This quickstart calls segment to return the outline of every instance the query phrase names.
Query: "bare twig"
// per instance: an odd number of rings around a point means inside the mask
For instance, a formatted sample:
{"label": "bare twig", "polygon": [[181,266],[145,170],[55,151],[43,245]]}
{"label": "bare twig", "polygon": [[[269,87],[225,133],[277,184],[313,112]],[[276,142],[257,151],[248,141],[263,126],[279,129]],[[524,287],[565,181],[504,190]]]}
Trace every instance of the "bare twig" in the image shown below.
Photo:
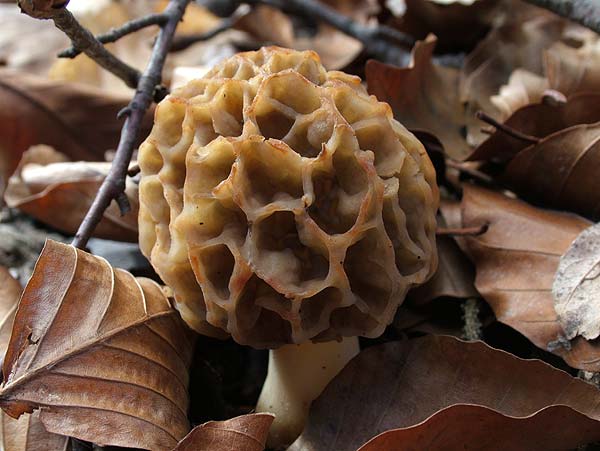
{"label": "bare twig", "polygon": [[[132,20],[117,28],[112,28],[107,32],[96,36],[95,39],[102,44],[113,43],[125,36],[133,33],[150,26],[157,25],[161,25],[166,22],[167,18],[164,14],[160,13],[158,14],[153,14],[140,18]],[[80,54],[81,50],[74,46],[62,51],[58,54],[58,58],[73,58]]]}
{"label": "bare twig", "polygon": [[540,140],[540,138],[533,136],[525,134],[504,124],[500,123],[484,112],[479,110],[476,114],[477,118],[493,126],[497,129],[517,139],[528,142],[533,144],[537,144]]}
{"label": "bare twig", "polygon": [[[367,26],[359,23],[316,0],[238,0],[237,4],[246,3],[253,5],[263,4],[281,10],[286,13],[318,20],[325,23],[362,42],[367,53],[371,56],[386,62],[404,66],[408,62],[409,50],[416,43],[413,38],[395,29],[384,25],[374,26]],[[216,0],[201,0],[200,2],[209,7]]]}
{"label": "bare twig", "polygon": [[211,39],[221,33],[230,29],[235,26],[238,21],[249,13],[251,9],[248,4],[242,4],[228,17],[224,18],[217,27],[204,33],[183,35],[174,38],[170,50],[174,52],[183,50],[196,43]]}
{"label": "bare twig", "polygon": [[436,236],[478,236],[484,234],[488,230],[489,224],[484,224],[479,226],[459,228],[444,228],[438,227],[436,230]]}
{"label": "bare twig", "polygon": [[110,171],[103,182],[72,243],[76,247],[83,248],[101,219],[106,209],[114,199],[118,199],[125,188],[125,180],[137,137],[145,114],[153,100],[156,86],[160,84],[162,70],[178,23],[181,19],[190,0],[171,0],[163,13],[168,19],[162,26],[154,45],[151,58],[140,80],[135,94],[125,111],[127,117],[123,126],[120,139]]}
{"label": "bare twig", "polygon": [[141,75],[139,71],[125,63],[111,53],[94,37],[92,33],[81,25],[66,8],[56,9],[51,16],[57,28],[64,32],[71,40],[74,46],[99,64],[100,66],[109,71],[124,81],[129,87],[136,88]]}
{"label": "bare twig", "polygon": [[525,0],[529,3],[549,10],[561,16],[576,22],[600,34],[600,2],[597,0]]}

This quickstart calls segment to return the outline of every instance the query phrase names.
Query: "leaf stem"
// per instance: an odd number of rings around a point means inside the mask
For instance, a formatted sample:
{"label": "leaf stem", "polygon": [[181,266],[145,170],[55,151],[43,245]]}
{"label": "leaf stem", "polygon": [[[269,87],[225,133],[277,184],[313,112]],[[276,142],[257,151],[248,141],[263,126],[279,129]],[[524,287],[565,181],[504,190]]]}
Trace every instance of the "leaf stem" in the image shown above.
{"label": "leaf stem", "polygon": [[477,111],[476,116],[479,119],[493,126],[497,129],[517,139],[528,142],[533,144],[537,144],[540,140],[540,138],[530,135],[525,134],[505,124],[500,123],[486,113],[482,111]]}

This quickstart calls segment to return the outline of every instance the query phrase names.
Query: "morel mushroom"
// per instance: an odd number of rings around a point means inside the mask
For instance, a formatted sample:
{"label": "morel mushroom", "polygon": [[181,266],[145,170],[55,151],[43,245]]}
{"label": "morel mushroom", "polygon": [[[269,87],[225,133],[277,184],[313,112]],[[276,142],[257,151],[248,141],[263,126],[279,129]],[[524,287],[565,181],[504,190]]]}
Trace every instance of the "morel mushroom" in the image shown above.
{"label": "morel mushroom", "polygon": [[409,288],[426,280],[436,268],[435,220],[438,198],[434,169],[420,142],[392,117],[391,107],[366,93],[358,78],[338,71],[326,72],[316,54],[272,47],[236,55],[220,64],[201,79],[191,81],[161,102],[156,109],[154,128],[138,153],[142,176],[140,187],[140,246],[166,284],[173,288],[176,306],[186,322],[198,332],[214,336],[231,336],[240,344],[272,349],[269,372],[258,408],[276,413],[271,445],[289,443],[301,432],[310,403],[358,350],[357,336],[378,337],[390,322]]}

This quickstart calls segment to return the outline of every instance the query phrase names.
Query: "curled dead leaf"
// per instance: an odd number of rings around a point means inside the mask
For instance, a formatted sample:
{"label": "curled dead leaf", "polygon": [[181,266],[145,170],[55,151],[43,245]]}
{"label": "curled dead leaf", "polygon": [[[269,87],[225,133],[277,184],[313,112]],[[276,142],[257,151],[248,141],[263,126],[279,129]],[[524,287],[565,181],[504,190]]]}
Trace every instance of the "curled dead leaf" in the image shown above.
{"label": "curled dead leaf", "polygon": [[580,335],[589,340],[597,338],[600,334],[600,224],[595,224],[582,232],[573,242],[561,259],[555,276],[552,290],[555,298],[555,309],[565,332],[566,338],[570,339]]}
{"label": "curled dead leaf", "polygon": [[[17,208],[39,220],[67,234],[74,235],[90,207],[102,182],[108,173],[111,163],[107,162],[67,162],[65,156],[46,146],[35,146],[25,152],[17,171],[10,179],[3,198],[9,207]],[[116,203],[112,203],[104,213],[103,218],[94,232],[94,236],[121,241],[137,241],[137,214],[139,207],[137,184],[127,177],[125,191],[132,211],[122,216]]]}
{"label": "curled dead leaf", "polygon": [[578,216],[536,208],[525,203],[485,189],[465,184],[461,206],[461,226],[488,224],[486,234],[470,237],[460,237],[457,241],[473,261],[476,267],[475,286],[494,311],[497,320],[517,330],[539,348],[550,351],[562,357],[570,366],[590,371],[600,371],[600,350],[597,345],[579,338],[570,342],[564,339],[565,334],[557,317],[552,292],[552,282],[561,257],[581,231],[588,227],[590,223]]}
{"label": "curled dead leaf", "polygon": [[40,420],[48,431],[72,436],[97,443],[158,450],[171,450],[189,430],[186,414],[188,377],[187,370],[192,356],[192,342],[190,333],[157,284],[149,279],[135,278],[125,271],[111,268],[106,261],[70,246],[49,240],[39,258],[33,275],[23,293],[3,367],[4,384],[0,390],[0,407],[13,418],[40,408]]}
{"label": "curled dead leaf", "polygon": [[[312,406],[307,426],[302,434],[287,451],[315,451],[326,449],[341,451],[354,451],[375,435],[391,429],[404,428],[421,423],[437,412],[453,405],[470,404],[486,407],[502,415],[523,421],[549,407],[559,405],[567,406],[578,413],[562,417],[570,421],[555,429],[540,428],[538,434],[546,434],[545,440],[569,441],[567,448],[576,447],[578,443],[600,439],[600,391],[595,387],[537,360],[524,360],[502,351],[494,349],[481,342],[465,342],[451,337],[431,335],[415,339],[388,343],[366,349],[353,359],[329,385]],[[490,433],[485,423],[467,422],[466,425],[478,430],[476,434]],[[580,429],[578,433],[568,436],[563,433],[566,428]],[[521,444],[528,443],[530,439],[522,437]],[[511,449],[528,449],[527,446],[517,446]],[[417,446],[413,449],[428,449]]]}
{"label": "curled dead leaf", "polygon": [[255,413],[240,416],[223,421],[210,421],[195,427],[176,447],[173,451],[264,451],[269,430],[274,418],[273,414],[263,413]]}
{"label": "curled dead leaf", "polygon": [[395,118],[409,129],[419,129],[432,133],[441,141],[448,155],[455,159],[463,159],[470,153],[470,149],[461,133],[465,123],[464,110],[458,96],[458,71],[454,69],[435,65],[431,60],[437,39],[432,34],[423,41],[415,43],[409,67],[402,68],[382,63],[375,60],[368,61],[366,67],[366,76],[369,93],[375,95],[380,101],[387,102],[392,108]]}
{"label": "curled dead leaf", "polygon": [[[521,449],[531,451],[546,451],[552,449],[570,449],[575,446],[586,444],[588,440],[597,436],[595,430],[598,426],[598,422],[566,406],[558,405],[547,407],[529,416],[523,417],[508,416],[486,407],[474,405],[454,405],[439,411],[421,423],[415,426],[387,431],[372,439],[357,451],[386,451],[410,449],[434,451],[443,451],[451,449],[475,449],[481,451],[498,451],[512,449]],[[561,434],[549,434],[548,431],[560,430]],[[566,428],[566,424],[575,426]]]}
{"label": "curled dead leaf", "polygon": [[595,220],[600,219],[600,194],[596,187],[598,175],[600,171],[600,123],[575,125],[552,134],[522,150],[508,163],[500,177],[508,186],[530,202],[546,207],[568,210]]}

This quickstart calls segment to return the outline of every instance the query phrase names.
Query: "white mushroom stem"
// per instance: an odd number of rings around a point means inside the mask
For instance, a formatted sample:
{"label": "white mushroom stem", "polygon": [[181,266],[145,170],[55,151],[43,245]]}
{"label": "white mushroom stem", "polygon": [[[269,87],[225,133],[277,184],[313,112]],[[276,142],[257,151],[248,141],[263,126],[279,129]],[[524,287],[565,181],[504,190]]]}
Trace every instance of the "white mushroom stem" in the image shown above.
{"label": "white mushroom stem", "polygon": [[269,412],[275,414],[275,419],[270,430],[268,444],[270,448],[278,449],[289,445],[299,436],[304,427],[312,401],[317,398],[328,384],[359,351],[358,337],[348,337],[340,341],[317,343],[291,344],[270,351],[268,373],[257,406],[257,412]]}

